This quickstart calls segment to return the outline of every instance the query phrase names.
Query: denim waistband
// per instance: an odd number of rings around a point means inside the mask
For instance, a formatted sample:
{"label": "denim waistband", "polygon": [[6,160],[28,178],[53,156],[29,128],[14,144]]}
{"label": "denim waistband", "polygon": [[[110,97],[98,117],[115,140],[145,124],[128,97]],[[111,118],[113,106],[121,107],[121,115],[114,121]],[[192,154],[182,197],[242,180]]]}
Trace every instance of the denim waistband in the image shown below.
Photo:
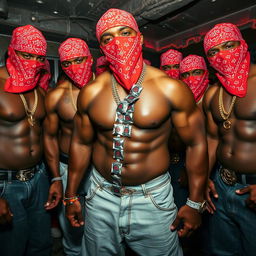
{"label": "denim waistband", "polygon": [[16,180],[25,181],[30,180],[34,175],[40,168],[43,164],[43,163],[42,159],[39,163],[31,167],[24,169],[15,170],[9,169],[0,169],[0,180],[2,181],[6,181],[11,182],[12,180]]}
{"label": "denim waistband", "polygon": [[249,184],[256,184],[256,174],[247,174],[233,171],[233,170],[223,167],[225,166],[220,165],[218,169],[219,174],[222,180],[228,185],[234,185],[235,183],[239,183],[244,185]]}
{"label": "denim waistband", "polygon": [[[143,184],[131,186],[127,185],[126,187],[125,185],[121,186],[121,195],[130,194],[142,194],[144,195],[165,185],[169,183],[170,183],[171,177],[170,179],[170,174],[167,172]],[[99,187],[109,190],[111,192],[116,195],[117,194],[113,192],[113,183],[112,183],[108,181],[97,171],[95,167],[93,167],[92,170],[92,178]]]}

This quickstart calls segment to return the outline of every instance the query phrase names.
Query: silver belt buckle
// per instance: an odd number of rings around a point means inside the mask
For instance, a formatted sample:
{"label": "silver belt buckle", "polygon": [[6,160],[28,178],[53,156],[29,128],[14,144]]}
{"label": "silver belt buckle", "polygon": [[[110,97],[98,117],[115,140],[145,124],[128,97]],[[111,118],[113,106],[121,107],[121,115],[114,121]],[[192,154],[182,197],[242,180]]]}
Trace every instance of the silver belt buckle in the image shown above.
{"label": "silver belt buckle", "polygon": [[235,185],[237,181],[237,177],[235,172],[232,170],[227,169],[225,168],[221,168],[220,171],[220,175],[224,183],[230,186],[231,186]]}
{"label": "silver belt buckle", "polygon": [[120,187],[112,186],[112,189],[111,189],[114,194],[119,197],[123,196],[124,195],[130,195],[134,193],[135,191],[135,190],[124,188],[126,187]]}
{"label": "silver belt buckle", "polygon": [[24,182],[28,181],[33,178],[35,171],[34,169],[23,169],[25,170],[21,170],[17,171],[16,176],[17,180],[22,181],[20,182]]}

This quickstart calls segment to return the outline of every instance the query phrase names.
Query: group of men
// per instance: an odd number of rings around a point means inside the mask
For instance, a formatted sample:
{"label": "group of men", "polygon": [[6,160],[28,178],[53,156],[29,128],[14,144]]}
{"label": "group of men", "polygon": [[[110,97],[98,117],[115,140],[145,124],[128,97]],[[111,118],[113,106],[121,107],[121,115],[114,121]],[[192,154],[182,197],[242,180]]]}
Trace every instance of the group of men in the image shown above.
{"label": "group of men", "polygon": [[[207,208],[212,215],[209,222],[207,239],[209,247],[206,255],[254,255],[256,248],[256,169],[255,84],[255,67],[251,64],[247,45],[236,26],[229,23],[218,24],[206,34],[204,42],[205,51],[210,64],[216,69],[219,83],[208,87],[208,73],[204,59],[200,56],[190,55],[183,59],[180,53],[170,50],[161,59],[163,71],[146,64],[142,55],[143,37],[133,16],[128,12],[117,9],[110,9],[101,17],[96,26],[96,37],[105,56],[98,66],[107,70],[98,69],[96,78],[92,71],[93,58],[85,41],[77,38],[69,38],[59,46],[59,55],[63,73],[56,89],[46,90],[49,77],[49,65],[45,59],[47,44],[43,34],[31,25],[16,28],[13,33],[5,66],[0,68],[0,106],[0,138],[2,142],[0,164],[0,251],[2,256],[27,255],[50,255],[51,247],[49,210],[63,202],[60,211],[60,222],[63,233],[63,247],[66,255],[125,255],[127,245],[138,255],[167,256],[178,256],[183,254],[178,237],[190,236],[201,224],[201,214]],[[185,148],[185,164],[188,182],[187,200],[177,209],[173,199],[172,176],[168,171],[170,160],[170,134],[174,131]],[[215,163],[217,167],[210,175]]]}

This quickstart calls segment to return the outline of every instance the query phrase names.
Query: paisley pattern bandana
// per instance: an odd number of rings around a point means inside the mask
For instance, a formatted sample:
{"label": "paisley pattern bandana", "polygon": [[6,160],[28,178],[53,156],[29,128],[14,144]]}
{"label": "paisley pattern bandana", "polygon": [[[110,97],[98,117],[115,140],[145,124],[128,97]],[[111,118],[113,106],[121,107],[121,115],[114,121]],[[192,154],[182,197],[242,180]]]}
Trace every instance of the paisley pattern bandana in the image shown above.
{"label": "paisley pattern bandana", "polygon": [[62,67],[63,71],[67,74],[77,87],[81,88],[87,84],[93,75],[91,67],[92,69],[93,60],[88,46],[85,41],[82,40],[78,38],[69,38],[61,44],[58,50],[59,52],[60,60],[61,62],[69,60],[74,58],[81,57],[87,57],[86,61],[80,64],[73,64],[68,67]]}
{"label": "paisley pattern bandana", "polygon": [[96,26],[96,34],[99,41],[101,36],[103,32],[111,28],[119,26],[126,26],[131,28],[138,33],[136,36],[124,37],[115,37],[107,44],[101,47],[102,50],[106,57],[106,59],[109,63],[109,68],[112,70],[113,74],[120,85],[122,85],[128,92],[137,81],[142,71],[143,66],[141,34],[140,33],[136,22],[133,16],[129,13],[125,11],[117,9],[110,9],[101,17]]}
{"label": "paisley pattern bandana", "polygon": [[96,28],[96,35],[99,42],[100,42],[100,37],[104,31],[105,31],[111,28],[119,26],[126,26],[131,28],[137,32],[139,32],[139,27],[138,29],[137,23],[133,16],[130,13],[123,10],[113,8],[108,10],[108,11],[104,13],[97,23]]}
{"label": "paisley pattern bandana", "polygon": [[222,23],[218,24],[206,34],[204,41],[204,47],[206,54],[211,48],[228,41],[239,41],[240,45],[235,48],[225,50],[221,50],[212,57],[208,57],[210,64],[218,71],[217,76],[221,83],[230,94],[235,95],[239,97],[245,97],[247,90],[247,80],[249,72],[250,64],[250,55],[248,51],[248,46],[244,40],[238,28],[234,24],[228,23]]}
{"label": "paisley pattern bandana", "polygon": [[45,63],[40,62],[36,60],[27,60],[23,58],[18,56],[15,51],[25,52],[42,56],[46,56],[47,45],[46,41],[44,37],[41,32],[31,25],[27,25],[14,29],[12,36],[11,42],[8,48],[8,57],[6,63],[6,67],[8,72],[10,76],[6,81],[3,89],[7,92],[16,93],[20,93],[34,89],[37,85],[38,81],[40,77],[40,72],[45,65]]}
{"label": "paisley pattern bandana", "polygon": [[[170,49],[161,55],[160,59],[161,63],[160,69],[162,70],[162,66],[169,65],[171,65],[180,64],[180,63],[182,59],[182,53],[176,50]],[[179,69],[177,69],[171,68],[173,69],[165,70],[164,71],[168,76],[172,78],[179,79],[179,73],[180,75]]]}
{"label": "paisley pattern bandana", "polygon": [[46,91],[48,90],[49,86],[49,82],[51,78],[50,64],[48,60],[45,60],[45,64],[43,68],[42,69],[39,81],[39,86],[45,90]]}
{"label": "paisley pattern bandana", "polygon": [[[108,62],[106,60],[105,56],[103,56],[99,57],[96,61],[96,74],[97,76],[101,74],[102,73],[107,70]],[[100,66],[104,66],[105,67],[100,67]]]}
{"label": "paisley pattern bandana", "polygon": [[201,69],[205,71],[203,75],[197,76],[193,76],[191,75],[188,77],[181,80],[186,83],[188,85],[192,92],[196,101],[198,103],[203,96],[208,86],[209,82],[208,77],[209,75],[205,61],[203,57],[196,55],[189,55],[181,61],[180,66],[180,72],[181,74],[187,72],[197,69]]}

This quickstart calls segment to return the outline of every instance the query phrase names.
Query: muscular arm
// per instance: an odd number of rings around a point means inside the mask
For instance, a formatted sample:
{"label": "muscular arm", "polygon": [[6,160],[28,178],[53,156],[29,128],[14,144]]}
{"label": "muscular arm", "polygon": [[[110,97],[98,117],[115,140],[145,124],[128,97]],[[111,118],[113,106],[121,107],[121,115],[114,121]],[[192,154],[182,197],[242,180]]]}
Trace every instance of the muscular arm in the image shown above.
{"label": "muscular arm", "polygon": [[207,140],[208,146],[209,166],[209,175],[216,161],[216,152],[219,140],[218,135],[218,127],[216,123],[214,122],[210,107],[210,104],[213,96],[217,89],[217,87],[208,90],[204,98],[203,104],[203,108],[206,118],[206,122]]}
{"label": "muscular arm", "polygon": [[60,176],[59,169],[59,153],[58,136],[59,120],[58,115],[56,111],[57,103],[55,98],[54,97],[54,93],[49,93],[46,97],[45,101],[46,111],[47,114],[44,123],[44,141],[45,155],[47,163],[50,169],[51,173],[53,177],[57,177]]}
{"label": "muscular arm", "polygon": [[78,110],[75,116],[74,121],[74,128],[70,148],[69,156],[68,183],[66,193],[66,197],[71,197],[75,196],[79,185],[83,177],[85,172],[89,165],[91,157],[92,147],[94,137],[94,133],[92,125],[87,113],[88,107],[87,103],[89,100],[84,89],[80,94],[77,102],[78,106]]}
{"label": "muscular arm", "polygon": [[172,116],[173,123],[180,137],[186,146],[186,167],[188,175],[189,187],[189,198],[194,201],[199,202],[204,201],[204,195],[207,182],[208,167],[207,146],[205,132],[204,121],[202,113],[196,105],[190,92],[183,84],[179,84],[179,88],[175,89],[175,92],[171,95],[176,95],[171,100],[173,109]]}
{"label": "muscular arm", "polygon": [[[58,138],[59,119],[56,110],[58,102],[58,95],[54,92],[52,92],[47,95],[45,100],[46,112],[46,117],[44,121],[44,147],[46,160],[50,170],[52,177],[60,177],[59,166],[59,151]],[[52,183],[50,187],[48,195],[48,199],[45,205],[46,210],[49,210],[57,206],[63,194],[62,183],[60,180],[57,180]]]}

